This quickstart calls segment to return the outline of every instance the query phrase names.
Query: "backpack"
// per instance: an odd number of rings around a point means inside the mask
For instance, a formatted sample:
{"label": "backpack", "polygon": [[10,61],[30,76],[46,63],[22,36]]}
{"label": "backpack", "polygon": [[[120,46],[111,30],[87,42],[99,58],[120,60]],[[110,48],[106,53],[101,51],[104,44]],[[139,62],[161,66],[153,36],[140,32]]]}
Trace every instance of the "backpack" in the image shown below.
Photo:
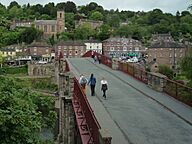
{"label": "backpack", "polygon": [[107,90],[108,89],[107,84],[102,84],[102,88],[101,89],[103,90]]}
{"label": "backpack", "polygon": [[86,84],[87,83],[87,79],[83,77],[81,81],[81,84]]}

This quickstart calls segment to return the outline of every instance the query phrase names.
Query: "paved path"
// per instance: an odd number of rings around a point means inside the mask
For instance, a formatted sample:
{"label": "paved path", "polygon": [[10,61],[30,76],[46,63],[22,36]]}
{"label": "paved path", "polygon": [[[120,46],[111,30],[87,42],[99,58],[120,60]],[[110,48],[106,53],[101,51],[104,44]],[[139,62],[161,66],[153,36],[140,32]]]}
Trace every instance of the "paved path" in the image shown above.
{"label": "paved path", "polygon": [[[109,68],[101,64],[94,64],[91,58],[74,58],[68,59],[71,69],[77,78],[78,78],[81,73],[83,73],[89,78],[90,74],[93,73],[96,75],[97,80],[96,93],[96,97],[90,96],[90,90],[91,89],[87,88],[87,97],[102,128],[106,129],[112,136],[112,144],[191,144],[192,140],[192,109],[184,104],[170,97],[165,94],[155,91],[151,89],[146,85],[123,73],[119,71],[112,70]],[[102,99],[102,94],[100,90],[100,81],[103,76],[108,80],[109,84],[109,89],[107,93],[107,100]]]}

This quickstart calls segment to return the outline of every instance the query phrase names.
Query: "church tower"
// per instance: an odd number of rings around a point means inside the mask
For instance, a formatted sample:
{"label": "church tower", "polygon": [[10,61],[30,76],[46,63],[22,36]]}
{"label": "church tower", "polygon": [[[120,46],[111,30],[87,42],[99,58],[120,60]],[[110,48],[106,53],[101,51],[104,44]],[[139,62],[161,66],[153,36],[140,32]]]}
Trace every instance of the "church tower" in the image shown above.
{"label": "church tower", "polygon": [[65,15],[64,11],[57,11],[57,33],[60,33],[65,31]]}

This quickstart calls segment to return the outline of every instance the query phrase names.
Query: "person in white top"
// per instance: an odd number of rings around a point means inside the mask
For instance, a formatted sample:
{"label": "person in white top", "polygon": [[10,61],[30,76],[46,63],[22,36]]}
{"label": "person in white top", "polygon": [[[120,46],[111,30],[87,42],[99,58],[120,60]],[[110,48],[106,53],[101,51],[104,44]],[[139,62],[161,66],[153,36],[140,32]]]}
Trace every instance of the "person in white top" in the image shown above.
{"label": "person in white top", "polygon": [[82,89],[85,94],[86,94],[86,88],[87,80],[83,74],[81,74],[79,80],[79,84],[80,84]]}
{"label": "person in white top", "polygon": [[101,91],[103,91],[103,96],[106,100],[106,92],[108,89],[108,84],[107,80],[103,77],[101,81]]}

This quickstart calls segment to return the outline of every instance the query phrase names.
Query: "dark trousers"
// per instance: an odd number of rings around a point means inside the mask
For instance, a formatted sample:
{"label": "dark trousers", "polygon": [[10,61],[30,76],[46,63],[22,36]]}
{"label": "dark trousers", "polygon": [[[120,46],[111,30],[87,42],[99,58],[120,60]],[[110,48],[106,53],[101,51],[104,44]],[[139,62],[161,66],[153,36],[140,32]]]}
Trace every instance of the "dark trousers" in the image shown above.
{"label": "dark trousers", "polygon": [[106,90],[103,90],[103,97],[106,98]]}
{"label": "dark trousers", "polygon": [[90,85],[91,89],[91,96],[94,96],[95,94],[95,85]]}

